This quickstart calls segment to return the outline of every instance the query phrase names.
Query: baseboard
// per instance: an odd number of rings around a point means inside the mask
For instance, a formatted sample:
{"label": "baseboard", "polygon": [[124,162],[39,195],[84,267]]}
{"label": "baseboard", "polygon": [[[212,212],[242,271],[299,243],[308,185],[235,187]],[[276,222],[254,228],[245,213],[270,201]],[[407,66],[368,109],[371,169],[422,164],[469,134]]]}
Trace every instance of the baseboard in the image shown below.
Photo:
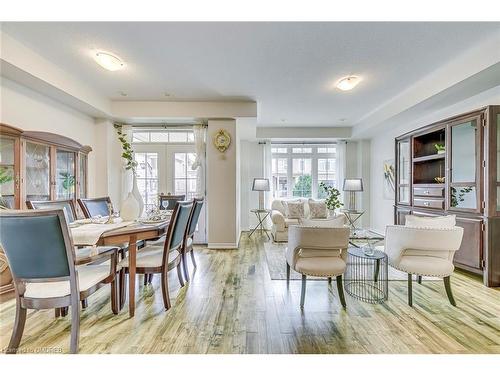
{"label": "baseboard", "polygon": [[236,243],[208,243],[207,249],[238,249],[238,244]]}

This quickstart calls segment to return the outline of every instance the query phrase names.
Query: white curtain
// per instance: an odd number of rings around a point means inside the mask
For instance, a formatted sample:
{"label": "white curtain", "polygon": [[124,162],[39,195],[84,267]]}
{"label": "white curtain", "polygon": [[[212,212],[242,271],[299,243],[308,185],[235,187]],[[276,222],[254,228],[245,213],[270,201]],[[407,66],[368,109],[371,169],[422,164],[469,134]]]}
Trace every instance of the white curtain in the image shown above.
{"label": "white curtain", "polygon": [[336,161],[337,183],[337,188],[341,194],[341,200],[345,205],[344,199],[343,184],[345,176],[346,166],[346,141],[338,141],[336,147]]}
{"label": "white curtain", "polygon": [[206,144],[206,127],[203,125],[195,125],[193,128],[196,153],[196,158],[192,166],[192,170],[197,170],[197,188],[196,197],[205,197],[205,184]]}
{"label": "white curtain", "polygon": [[269,180],[270,184],[270,191],[264,193],[265,197],[264,204],[266,208],[270,208],[271,206],[273,194],[273,190],[272,167],[272,160],[271,141],[266,141],[262,143],[263,157],[263,177]]}

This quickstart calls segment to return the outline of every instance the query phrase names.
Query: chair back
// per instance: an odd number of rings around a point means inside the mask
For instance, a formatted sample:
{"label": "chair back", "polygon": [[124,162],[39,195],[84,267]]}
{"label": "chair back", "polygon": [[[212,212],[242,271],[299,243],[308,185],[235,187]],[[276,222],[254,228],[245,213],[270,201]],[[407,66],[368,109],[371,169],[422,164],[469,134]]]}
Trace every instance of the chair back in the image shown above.
{"label": "chair back", "polygon": [[193,205],[190,216],[189,221],[187,228],[186,239],[193,236],[195,231],[203,205],[204,201],[204,198],[194,198],[193,201]]}
{"label": "chair back", "polygon": [[185,195],[159,195],[159,209],[162,210],[172,210],[174,209],[177,202],[186,200],[185,199]]}
{"label": "chair back", "polygon": [[110,197],[99,197],[101,198],[83,199],[78,199],[78,202],[82,210],[85,217],[89,218],[97,216],[108,216],[109,212],[108,211],[108,204],[112,204]]}
{"label": "chair back", "polygon": [[163,262],[164,264],[168,263],[168,253],[173,250],[178,249],[182,245],[184,237],[188,223],[193,203],[194,202],[188,201],[181,201],[176,203],[174,210],[172,214],[167,233],[164,248]]}
{"label": "chair back", "polygon": [[6,255],[10,269],[15,280],[44,281],[57,281],[61,279],[67,280],[70,276],[75,274],[73,247],[63,210],[58,208],[57,210],[34,210],[12,211],[0,211],[0,221],[1,245]]}
{"label": "chair back", "polygon": [[41,209],[63,209],[65,216],[67,222],[70,223],[74,222],[77,218],[76,210],[74,204],[73,200],[55,200],[53,201],[26,201],[27,207],[30,209],[40,210]]}

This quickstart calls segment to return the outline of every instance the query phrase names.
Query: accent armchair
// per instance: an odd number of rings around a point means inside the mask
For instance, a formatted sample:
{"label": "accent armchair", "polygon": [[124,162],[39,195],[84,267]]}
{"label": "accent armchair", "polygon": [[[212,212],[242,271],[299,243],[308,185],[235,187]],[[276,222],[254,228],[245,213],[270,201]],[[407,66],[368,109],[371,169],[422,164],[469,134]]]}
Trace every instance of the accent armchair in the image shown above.
{"label": "accent armchair", "polygon": [[450,302],[453,306],[457,306],[451,290],[450,277],[454,270],[453,259],[455,253],[460,247],[463,235],[463,228],[459,227],[443,228],[419,228],[406,226],[388,225],[386,229],[385,251],[388,256],[389,264],[393,267],[401,271],[408,273],[408,304],[412,307],[412,274],[417,275],[420,284],[422,276],[430,276],[443,278],[447,295]]}
{"label": "accent armchair", "polygon": [[193,250],[193,239],[196,229],[204,201],[204,198],[193,198],[193,205],[184,237],[181,254],[182,254],[182,261],[184,272],[185,279],[189,282],[189,275],[186,258],[189,252],[191,259],[194,269],[197,267],[196,263]]}
{"label": "accent armchair", "polygon": [[59,309],[71,306],[71,336],[70,351],[75,354],[78,350],[80,315],[80,301],[87,298],[103,285],[111,282],[111,296],[113,313],[118,314],[118,300],[116,280],[117,247],[112,253],[102,254],[97,258],[111,257],[111,265],[90,265],[78,266],[63,209],[53,210],[0,211],[1,245],[5,252],[14,280],[16,303],[16,316],[12,335],[7,349],[7,353],[16,353],[23,334],[28,309]]}
{"label": "accent armchair", "polygon": [[290,226],[288,229],[288,246],[286,250],[287,270],[287,282],[289,282],[290,276],[290,268],[302,274],[302,283],[300,307],[304,307],[307,276],[327,277],[330,282],[333,276],[337,278],[336,279],[340,302],[345,309],[346,305],[342,281],[342,276],[346,270],[347,262],[347,251],[349,240],[349,228],[345,227],[337,228]]}

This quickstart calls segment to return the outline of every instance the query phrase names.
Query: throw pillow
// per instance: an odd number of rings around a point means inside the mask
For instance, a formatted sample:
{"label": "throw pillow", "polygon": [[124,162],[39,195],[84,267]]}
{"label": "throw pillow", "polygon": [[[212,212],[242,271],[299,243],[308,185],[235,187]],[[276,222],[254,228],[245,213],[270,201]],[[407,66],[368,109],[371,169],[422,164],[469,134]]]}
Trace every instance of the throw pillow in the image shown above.
{"label": "throw pillow", "polygon": [[309,198],[308,203],[310,211],[310,219],[326,219],[328,216],[328,209],[325,202],[323,201],[317,201]]}
{"label": "throw pillow", "polygon": [[303,226],[309,227],[332,228],[339,228],[344,227],[345,223],[345,216],[343,215],[338,215],[336,216],[331,218],[327,220],[320,220],[302,219],[299,223]]}
{"label": "throw pillow", "polygon": [[304,202],[289,202],[291,201],[287,202],[287,217],[290,219],[297,219],[304,218]]}
{"label": "throw pillow", "polygon": [[433,217],[424,217],[412,215],[407,215],[406,217],[405,226],[419,228],[453,228],[456,223],[456,215],[452,215]]}

